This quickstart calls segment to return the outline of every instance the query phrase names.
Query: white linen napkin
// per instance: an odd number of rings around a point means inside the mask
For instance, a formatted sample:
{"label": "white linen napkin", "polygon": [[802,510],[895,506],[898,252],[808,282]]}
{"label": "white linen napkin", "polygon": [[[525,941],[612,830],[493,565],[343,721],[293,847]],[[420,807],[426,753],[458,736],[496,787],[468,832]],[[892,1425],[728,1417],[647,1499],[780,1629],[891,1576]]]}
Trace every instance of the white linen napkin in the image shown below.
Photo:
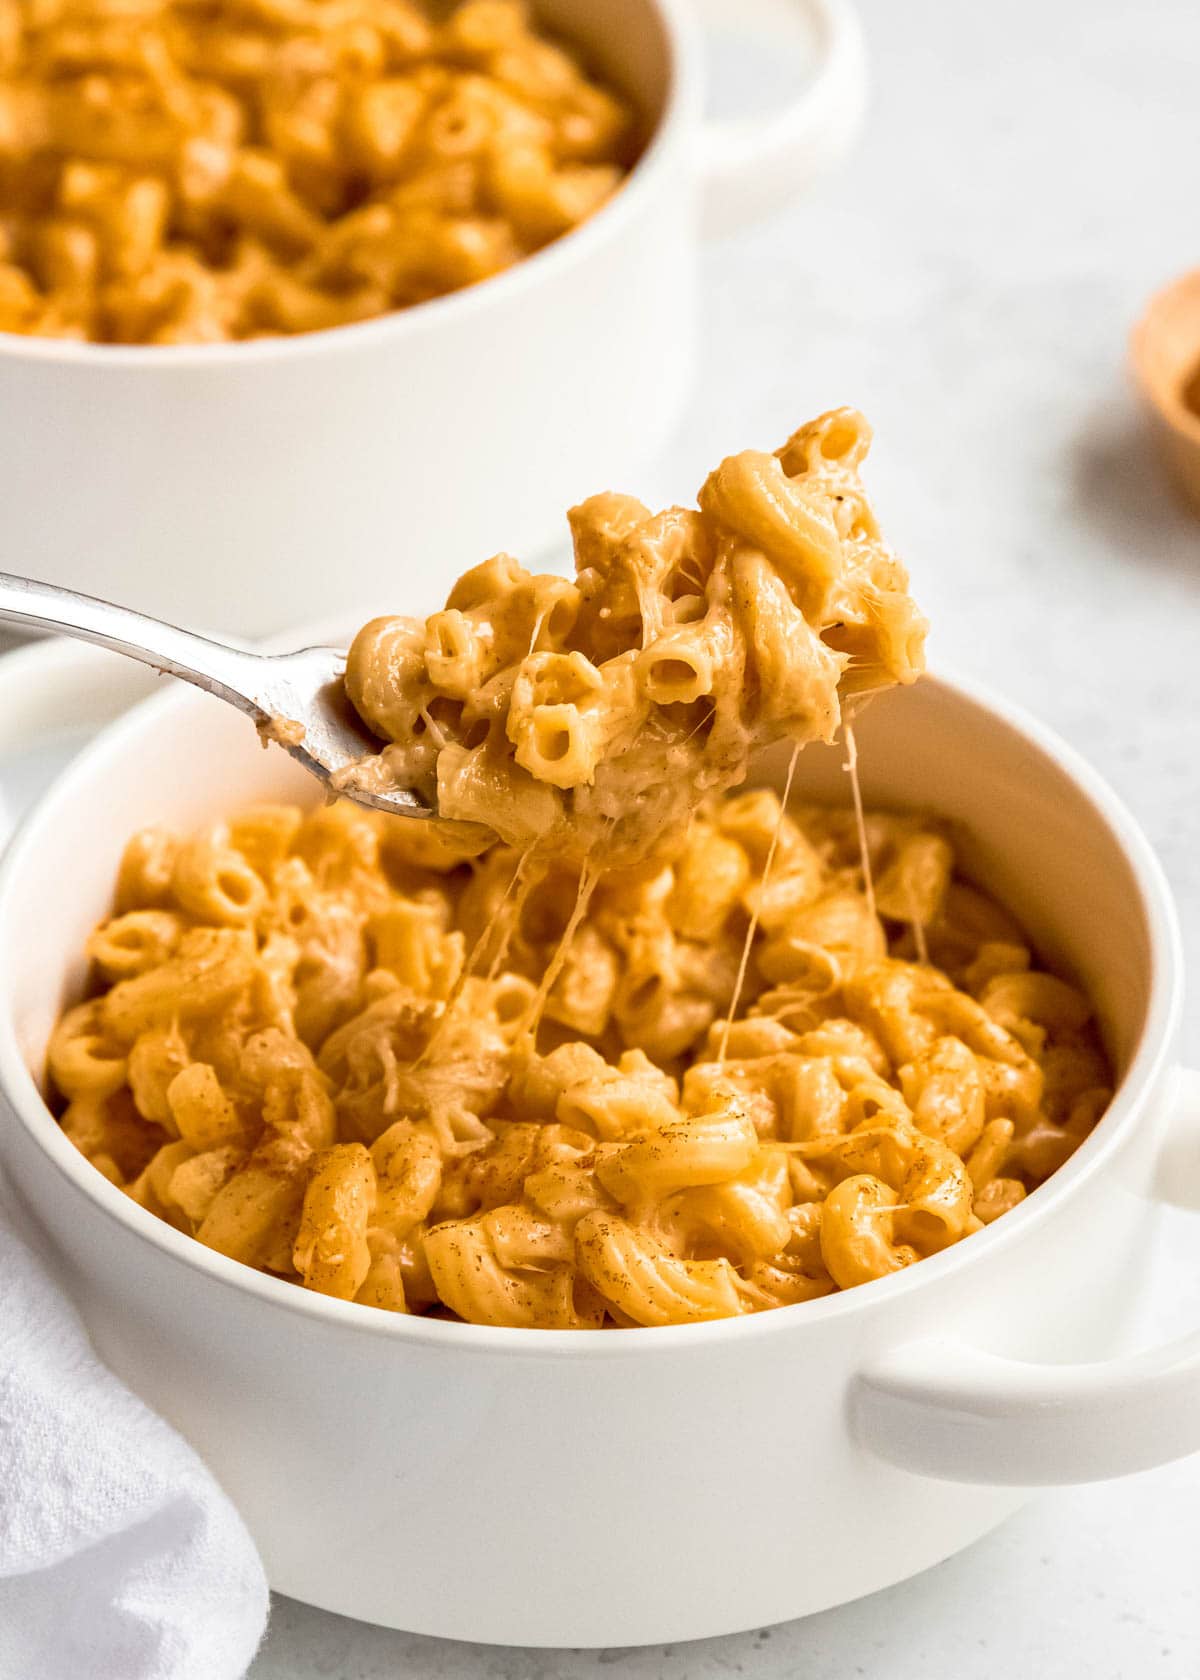
{"label": "white linen napkin", "polygon": [[[268,1593],[262,1566],[245,1527],[215,1480],[179,1435],[124,1387],[97,1359],[81,1322],[0,1179],[0,1680],[241,1680],[267,1623]],[[137,666],[101,651],[62,643],[8,655],[4,710],[0,711],[0,852],[15,818],[77,744],[80,716],[97,726],[140,698],[156,680]]]}
{"label": "white linen napkin", "polygon": [[0,1195],[0,1680],[238,1680],[246,1672],[265,1627],[268,1599],[264,1573],[253,1543],[230,1502],[186,1442],[101,1365],[71,1304],[14,1228],[13,1206]]}

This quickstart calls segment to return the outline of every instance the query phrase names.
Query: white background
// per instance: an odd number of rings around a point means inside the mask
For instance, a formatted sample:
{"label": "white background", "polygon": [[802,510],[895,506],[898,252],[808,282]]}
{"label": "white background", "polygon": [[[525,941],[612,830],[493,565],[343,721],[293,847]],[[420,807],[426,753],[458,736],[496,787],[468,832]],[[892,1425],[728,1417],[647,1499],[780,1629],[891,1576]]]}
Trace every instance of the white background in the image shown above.
{"label": "white background", "polygon": [[[879,434],[868,482],[934,625],[932,658],[981,675],[1028,705],[1084,751],[1132,805],[1162,855],[1179,901],[1192,975],[1200,975],[1200,521],[1181,512],[1159,475],[1126,375],[1126,334],[1150,291],[1200,258],[1200,3],[1157,0],[861,0],[876,83],[866,138],[838,180],[774,224],[706,255],[704,364],[690,417],[671,451],[630,488],[652,501],[688,500],[720,455],[751,443],[772,448],[803,419],[842,402],[863,407]],[[971,1551],[910,1583],[802,1623],[670,1650],[588,1653],[485,1650],[366,1628],[279,1599],[252,1680],[567,1679],[616,1673],[659,1680],[857,1680],[1078,1680],[1196,1680],[1200,1673],[1200,1459],[1113,1485],[1050,1494]],[[1172,1331],[1200,1320],[1200,1219],[1170,1223],[1149,1330]],[[1200,984],[1189,1003],[1186,1049],[1200,1063]],[[723,96],[748,69],[726,56],[717,68]],[[815,1524],[838,1522],[837,1510],[797,1514]]]}

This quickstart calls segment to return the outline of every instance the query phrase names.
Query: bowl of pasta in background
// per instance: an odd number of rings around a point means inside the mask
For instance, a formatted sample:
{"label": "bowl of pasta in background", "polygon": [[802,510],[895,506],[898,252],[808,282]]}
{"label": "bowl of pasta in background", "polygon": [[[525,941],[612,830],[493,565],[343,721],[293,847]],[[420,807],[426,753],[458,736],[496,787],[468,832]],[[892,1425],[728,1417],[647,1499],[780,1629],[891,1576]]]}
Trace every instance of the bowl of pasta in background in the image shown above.
{"label": "bowl of pasta in background", "polygon": [[[111,728],[59,780],[13,842],[0,877],[0,1148],[18,1192],[55,1255],[102,1358],[193,1443],[239,1506],[279,1591],[343,1614],[433,1635],[529,1646],[633,1645],[717,1635],[818,1611],[915,1574],[990,1530],[1041,1485],[1111,1477],[1200,1449],[1200,1331],[1149,1354],[1123,1353],[1171,1158],[1171,1196],[1200,1206],[1200,1081],[1177,1066],[1182,956],[1168,888],[1150,848],[1122,804],[1068,747],[1002,700],[941,677],[880,695],[856,724],[864,795],[877,806],[938,810],[957,825],[966,872],[1020,916],[1044,959],[1075,977],[1092,997],[1118,1081],[1113,1104],[1070,1160],[1003,1218],[917,1265],[826,1298],[736,1318],[652,1330],[514,1330],[395,1314],[318,1295],[231,1261],[157,1219],[104,1179],[65,1137],[43,1097],[45,1047],[61,1008],[81,994],[84,938],[102,913],[128,835],[154,822],[186,829],[254,799],[312,799],[304,774],[283,753],[263,751],[244,718],[191,690],[157,697]],[[795,772],[801,798],[845,802],[841,752],[809,747]],[[755,779],[781,786],[783,763],[765,757]]]}
{"label": "bowl of pasta in background", "polygon": [[730,229],[789,199],[840,155],[859,123],[865,90],[861,38],[846,0],[793,0],[813,39],[812,75],[789,108],[729,123],[702,121],[699,28],[685,0],[540,0],[534,14],[634,107],[643,144],[623,185],[583,223],[491,279],[360,323],[234,343],[98,344],[0,333],[0,490],[9,547],[28,572],[196,625],[253,635],[321,612],[334,574],[342,596],[370,609],[396,598],[397,580],[458,569],[499,542],[516,552],[538,552],[560,535],[562,510],[606,478],[616,483],[667,436],[684,403],[693,364],[699,228]]}

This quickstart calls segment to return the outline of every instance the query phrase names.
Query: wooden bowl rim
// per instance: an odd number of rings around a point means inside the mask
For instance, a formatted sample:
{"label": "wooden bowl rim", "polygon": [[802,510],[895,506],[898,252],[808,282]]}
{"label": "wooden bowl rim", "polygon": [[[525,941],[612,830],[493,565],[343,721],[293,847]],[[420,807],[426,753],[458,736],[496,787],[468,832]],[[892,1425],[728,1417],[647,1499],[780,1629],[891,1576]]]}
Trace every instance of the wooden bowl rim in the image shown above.
{"label": "wooden bowl rim", "polygon": [[1137,383],[1146,399],[1177,435],[1200,453],[1200,415],[1186,405],[1182,396],[1182,384],[1178,379],[1166,383],[1150,373],[1148,348],[1155,340],[1165,319],[1176,311],[1183,296],[1195,293],[1197,324],[1196,355],[1191,367],[1200,373],[1200,266],[1185,272],[1153,294],[1132,331],[1130,339],[1131,362]]}

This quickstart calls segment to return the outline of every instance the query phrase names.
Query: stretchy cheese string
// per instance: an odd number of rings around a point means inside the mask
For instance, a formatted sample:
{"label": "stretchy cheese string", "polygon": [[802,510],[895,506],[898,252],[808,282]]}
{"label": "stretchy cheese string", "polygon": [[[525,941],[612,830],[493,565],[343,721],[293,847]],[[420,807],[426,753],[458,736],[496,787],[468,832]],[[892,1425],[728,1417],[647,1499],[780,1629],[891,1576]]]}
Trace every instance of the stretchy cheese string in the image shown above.
{"label": "stretchy cheese string", "polygon": [[600,878],[600,872],[590,853],[584,861],[578,881],[574,906],[555,951],[540,984],[517,1029],[517,1037],[534,1037],[540,1024],[548,997],[564,966],[571,942],[590,906],[591,899]]}
{"label": "stretchy cheese string", "polygon": [[920,919],[914,891],[910,880],[907,884],[907,896],[910,915],[910,923],[913,933],[918,961],[925,966],[930,966],[928,946],[924,925]]}
{"label": "stretchy cheese string", "polygon": [[[508,954],[513,936],[518,927],[530,894],[538,879],[536,874],[526,875],[526,866],[533,850],[532,846],[522,851],[516,868],[494,913],[476,946],[477,950],[487,943],[507,905],[509,914],[498,941],[485,978],[489,985],[494,982]],[[509,904],[515,888],[515,896]]]}
{"label": "stretchy cheese string", "polygon": [[726,1059],[728,1040],[744,984],[753,942],[759,921],[763,896],[776,853],[790,795],[795,770],[802,744],[797,741],[792,750],[776,823],[760,880],[758,897],[752,914],[743,945],[733,995],[723,1025],[717,1060],[720,1066]]}
{"label": "stretchy cheese string", "polygon": [[[520,855],[509,881],[483,929],[477,937],[446,1000],[444,1009],[428,1041],[413,1065],[414,1069],[427,1063],[453,1015],[468,980],[474,973],[477,961],[491,939],[517,885],[530,852],[528,847]],[[507,954],[516,918],[515,914],[504,929],[487,976],[487,982],[493,981],[500,964]],[[519,900],[522,906],[530,883],[525,883]]]}
{"label": "stretchy cheese string", "polygon": [[427,732],[433,740],[439,752],[448,744],[449,739],[437,721],[426,707],[420,707],[419,716],[424,722]]}
{"label": "stretchy cheese string", "polygon": [[873,918],[876,914],[876,901],[866,833],[864,811],[858,772],[858,759],[856,741],[852,723],[847,718],[844,724],[844,734],[846,745],[846,760],[844,768],[850,777],[857,832],[859,842],[865,894],[869,913]]}
{"label": "stretchy cheese string", "polygon": [[536,617],[533,627],[528,650],[528,656],[532,656],[536,648],[538,639],[541,633],[547,614],[547,609],[543,607]]}

